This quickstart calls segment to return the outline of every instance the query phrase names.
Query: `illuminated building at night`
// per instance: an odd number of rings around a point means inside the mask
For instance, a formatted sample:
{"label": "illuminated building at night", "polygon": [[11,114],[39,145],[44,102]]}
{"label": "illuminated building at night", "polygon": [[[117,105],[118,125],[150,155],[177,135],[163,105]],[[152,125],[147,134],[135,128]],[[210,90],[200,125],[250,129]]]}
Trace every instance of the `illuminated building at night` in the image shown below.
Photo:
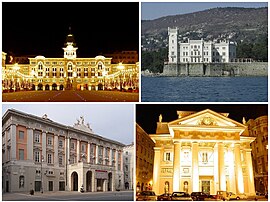
{"label": "illuminated building at night", "polygon": [[154,148],[154,144],[147,133],[137,124],[136,125],[136,190],[137,192],[152,189],[153,183],[153,178]]}
{"label": "illuminated building at night", "polygon": [[256,137],[255,141],[251,143],[252,151],[253,167],[254,171],[255,183],[255,188],[257,192],[264,193],[268,193],[268,116],[261,116],[255,119],[256,120],[252,119],[248,120],[246,125],[248,126],[249,132],[250,135]]}
{"label": "illuminated building at night", "polygon": [[159,121],[157,124],[156,134],[149,135],[155,144],[154,151],[153,188],[156,194],[169,193],[176,191],[183,191],[188,193],[201,191],[209,194],[214,195],[219,191],[225,191],[237,193],[237,194],[244,193],[249,196],[255,196],[253,168],[250,144],[256,139],[253,137],[249,136],[248,129],[246,125],[230,119],[228,113],[218,113],[207,109],[199,112],[183,111],[177,111],[178,119],[167,122],[162,122],[162,115],[159,116]]}
{"label": "illuminated building at night", "polygon": [[33,189],[35,191],[79,191],[83,184],[85,191],[90,192],[124,190],[123,162],[122,160],[124,144],[118,142],[95,134],[88,123],[86,124],[83,117],[77,120],[73,127],[54,122],[45,115],[43,117],[39,117],[21,112],[10,108],[2,117],[2,174],[3,192],[28,192]]}
{"label": "illuminated building at night", "polygon": [[139,66],[138,60],[131,64],[120,63],[112,64],[112,58],[107,58],[100,55],[93,58],[78,58],[76,53],[77,49],[73,34],[68,34],[63,50],[64,50],[64,58],[46,58],[43,56],[37,56],[33,58],[29,58],[29,64],[6,64],[3,66],[2,77],[2,81],[3,91],[18,90],[71,90],[69,89],[78,90],[111,90],[115,89],[122,90],[138,90]]}

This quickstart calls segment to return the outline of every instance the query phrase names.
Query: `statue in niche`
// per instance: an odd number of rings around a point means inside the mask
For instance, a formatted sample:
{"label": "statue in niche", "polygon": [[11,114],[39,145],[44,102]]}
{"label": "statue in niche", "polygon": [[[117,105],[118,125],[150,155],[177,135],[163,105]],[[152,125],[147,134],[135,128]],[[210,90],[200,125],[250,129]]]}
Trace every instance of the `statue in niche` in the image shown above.
{"label": "statue in niche", "polygon": [[186,181],[184,181],[184,189],[183,187],[184,191],[184,192],[188,193],[188,182]]}
{"label": "statue in niche", "polygon": [[160,114],[159,117],[159,122],[162,122],[162,114]]}

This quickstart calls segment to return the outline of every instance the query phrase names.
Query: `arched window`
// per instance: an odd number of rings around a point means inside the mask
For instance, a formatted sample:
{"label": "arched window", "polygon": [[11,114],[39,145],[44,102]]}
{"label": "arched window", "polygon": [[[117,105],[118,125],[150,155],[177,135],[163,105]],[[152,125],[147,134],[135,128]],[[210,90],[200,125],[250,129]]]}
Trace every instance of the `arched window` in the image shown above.
{"label": "arched window", "polygon": [[102,70],[102,64],[100,62],[98,65],[98,70]]}
{"label": "arched window", "polygon": [[39,63],[38,66],[38,70],[42,70],[43,68],[43,67],[42,63]]}
{"label": "arched window", "polygon": [[70,62],[68,65],[68,70],[72,70],[72,64]]}
{"label": "arched window", "polygon": [[19,188],[24,188],[24,176],[20,176],[19,179]]}

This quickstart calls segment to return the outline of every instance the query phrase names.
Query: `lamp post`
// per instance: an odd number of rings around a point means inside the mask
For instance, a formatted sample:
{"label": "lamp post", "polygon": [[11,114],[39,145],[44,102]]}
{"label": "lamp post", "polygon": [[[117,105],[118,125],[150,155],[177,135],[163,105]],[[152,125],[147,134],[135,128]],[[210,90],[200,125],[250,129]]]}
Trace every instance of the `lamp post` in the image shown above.
{"label": "lamp post", "polygon": [[43,177],[42,166],[44,159],[43,155],[41,155],[41,193],[43,193]]}

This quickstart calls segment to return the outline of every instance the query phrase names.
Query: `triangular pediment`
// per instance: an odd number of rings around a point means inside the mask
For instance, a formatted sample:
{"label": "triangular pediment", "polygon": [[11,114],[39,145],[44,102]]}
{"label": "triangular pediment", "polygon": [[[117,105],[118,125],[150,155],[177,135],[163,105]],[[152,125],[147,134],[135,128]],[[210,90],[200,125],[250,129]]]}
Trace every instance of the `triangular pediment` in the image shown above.
{"label": "triangular pediment", "polygon": [[176,125],[183,126],[192,126],[197,127],[195,126],[202,127],[241,127],[245,128],[246,127],[242,124],[229,118],[223,113],[218,113],[209,109],[208,109],[201,111],[178,119],[168,123],[168,126],[178,126]]}

